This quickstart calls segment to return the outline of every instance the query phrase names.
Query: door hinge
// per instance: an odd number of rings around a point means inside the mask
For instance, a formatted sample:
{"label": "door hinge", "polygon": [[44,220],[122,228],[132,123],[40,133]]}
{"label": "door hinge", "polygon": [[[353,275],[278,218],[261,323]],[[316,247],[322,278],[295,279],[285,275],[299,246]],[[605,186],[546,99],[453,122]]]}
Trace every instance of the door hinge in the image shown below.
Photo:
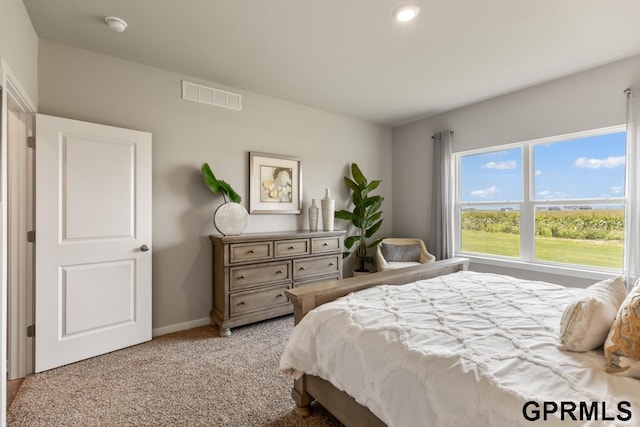
{"label": "door hinge", "polygon": [[27,328],[27,337],[35,337],[35,325],[29,325]]}
{"label": "door hinge", "polygon": [[35,233],[36,232],[32,230],[27,232],[27,242],[34,243],[35,243],[35,237],[36,239]]}
{"label": "door hinge", "polygon": [[35,148],[36,141],[35,137],[31,136],[30,136],[28,137],[27,138],[27,144],[28,148],[36,149]]}

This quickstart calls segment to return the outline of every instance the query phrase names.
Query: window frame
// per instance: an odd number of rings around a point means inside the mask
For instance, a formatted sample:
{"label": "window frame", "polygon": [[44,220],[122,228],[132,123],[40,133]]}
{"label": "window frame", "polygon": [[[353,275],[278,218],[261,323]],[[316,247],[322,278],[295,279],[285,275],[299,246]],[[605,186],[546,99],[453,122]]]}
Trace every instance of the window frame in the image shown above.
{"label": "window frame", "polygon": [[[625,193],[621,197],[607,198],[535,200],[535,186],[534,149],[539,145],[557,143],[565,141],[627,131],[626,125],[618,125],[608,127],[513,143],[454,153],[452,158],[454,171],[453,226],[454,255],[470,258],[473,262],[509,268],[517,268],[546,273],[565,275],[600,280],[624,269],[564,263],[535,259],[535,214],[538,207],[543,206],[590,205],[620,205],[626,210],[630,189],[625,187]],[[463,157],[512,149],[521,148],[522,200],[493,202],[482,201],[461,202],[461,161]],[[520,257],[512,257],[490,254],[461,251],[461,217],[463,209],[475,206],[494,206],[498,207],[517,206],[520,213]],[[625,155],[628,159],[628,146],[625,146]],[[640,184],[624,182],[627,186]],[[623,240],[623,248],[628,243]]]}

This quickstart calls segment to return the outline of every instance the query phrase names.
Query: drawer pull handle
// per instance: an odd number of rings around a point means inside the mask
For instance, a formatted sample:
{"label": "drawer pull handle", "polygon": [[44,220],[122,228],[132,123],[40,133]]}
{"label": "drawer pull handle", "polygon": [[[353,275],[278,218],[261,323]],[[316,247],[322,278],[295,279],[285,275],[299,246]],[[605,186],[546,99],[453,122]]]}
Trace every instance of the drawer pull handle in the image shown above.
{"label": "drawer pull handle", "polygon": [[275,297],[277,298],[281,298],[285,296],[283,294],[279,294]]}
{"label": "drawer pull handle", "polygon": [[241,306],[245,304],[245,302],[244,301],[240,301],[237,305],[237,306]]}
{"label": "drawer pull handle", "polygon": [[323,246],[326,246],[324,247],[328,246],[328,243],[324,242],[326,243],[323,243]]}
{"label": "drawer pull handle", "polygon": [[282,274],[283,272],[283,270],[279,270],[275,273],[278,274]]}
{"label": "drawer pull handle", "polygon": [[247,252],[250,254],[254,254],[255,252],[256,251],[252,249]]}
{"label": "drawer pull handle", "polygon": [[334,266],[335,264],[336,263],[333,262],[329,263],[329,266]]}
{"label": "drawer pull handle", "polygon": [[244,275],[241,276],[240,277],[239,275],[238,280],[242,280],[246,278],[245,277]]}
{"label": "drawer pull handle", "polygon": [[305,267],[300,267],[299,270],[305,270]]}

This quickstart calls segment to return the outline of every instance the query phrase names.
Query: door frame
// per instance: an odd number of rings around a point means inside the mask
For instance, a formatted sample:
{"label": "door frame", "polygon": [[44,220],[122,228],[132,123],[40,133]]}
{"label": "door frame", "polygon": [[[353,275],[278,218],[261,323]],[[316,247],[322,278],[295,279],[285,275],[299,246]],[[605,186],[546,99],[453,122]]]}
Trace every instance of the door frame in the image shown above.
{"label": "door frame", "polygon": [[[24,113],[36,113],[36,107],[4,58],[0,58],[0,73],[1,77],[0,86],[2,90],[0,113],[0,202],[1,206],[0,215],[0,326],[0,384],[1,390],[6,391],[7,358],[8,354],[7,341],[9,324],[13,329],[27,328],[27,319],[23,316],[15,316],[16,310],[24,312],[26,307],[11,307],[12,318],[8,318],[8,293],[9,289],[8,274],[8,252],[16,250],[19,256],[26,260],[27,254],[9,245],[8,236],[8,209],[7,202],[9,177],[8,172],[8,127],[7,118],[9,102]],[[11,360],[21,361],[25,368],[28,362],[33,366],[33,356],[26,353],[27,344],[26,329],[22,329],[26,333],[17,335],[15,342],[9,343],[9,350],[11,354]],[[6,426],[6,399],[0,399],[0,426]],[[33,304],[33,300],[30,302],[26,300],[26,294],[28,290],[23,287],[12,291],[24,294],[23,304]],[[26,204],[27,195],[23,195]],[[19,297],[14,304],[19,304]],[[33,290],[29,295],[33,296]]]}
{"label": "door frame", "polygon": [[26,145],[26,138],[35,134],[34,107],[19,89],[13,90],[10,84],[7,93],[7,106],[5,117],[16,114],[19,120],[7,119],[7,222],[8,302],[7,332],[8,344],[8,379],[11,380],[24,377],[34,371],[33,353],[34,339],[26,335],[27,326],[34,324],[34,244],[27,241],[27,232],[34,230],[34,152]]}

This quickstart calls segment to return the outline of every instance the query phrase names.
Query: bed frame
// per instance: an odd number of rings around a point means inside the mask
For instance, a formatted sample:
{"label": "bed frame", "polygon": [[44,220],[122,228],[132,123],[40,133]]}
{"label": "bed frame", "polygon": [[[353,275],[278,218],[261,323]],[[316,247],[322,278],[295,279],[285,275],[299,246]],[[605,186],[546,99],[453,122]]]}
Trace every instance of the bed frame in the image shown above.
{"label": "bed frame", "polygon": [[[310,311],[316,307],[352,292],[383,284],[398,285],[448,274],[463,270],[467,270],[469,262],[467,258],[454,258],[425,264],[417,266],[381,272],[339,280],[329,281],[317,283],[287,290],[286,294],[293,304],[295,325]],[[292,392],[292,397],[296,405],[295,412],[301,416],[308,416],[310,412],[310,405],[315,400],[324,407],[346,426],[384,426],[386,425],[367,408],[357,403],[351,396],[340,390],[324,379],[310,375],[304,375],[299,379],[294,381]]]}

